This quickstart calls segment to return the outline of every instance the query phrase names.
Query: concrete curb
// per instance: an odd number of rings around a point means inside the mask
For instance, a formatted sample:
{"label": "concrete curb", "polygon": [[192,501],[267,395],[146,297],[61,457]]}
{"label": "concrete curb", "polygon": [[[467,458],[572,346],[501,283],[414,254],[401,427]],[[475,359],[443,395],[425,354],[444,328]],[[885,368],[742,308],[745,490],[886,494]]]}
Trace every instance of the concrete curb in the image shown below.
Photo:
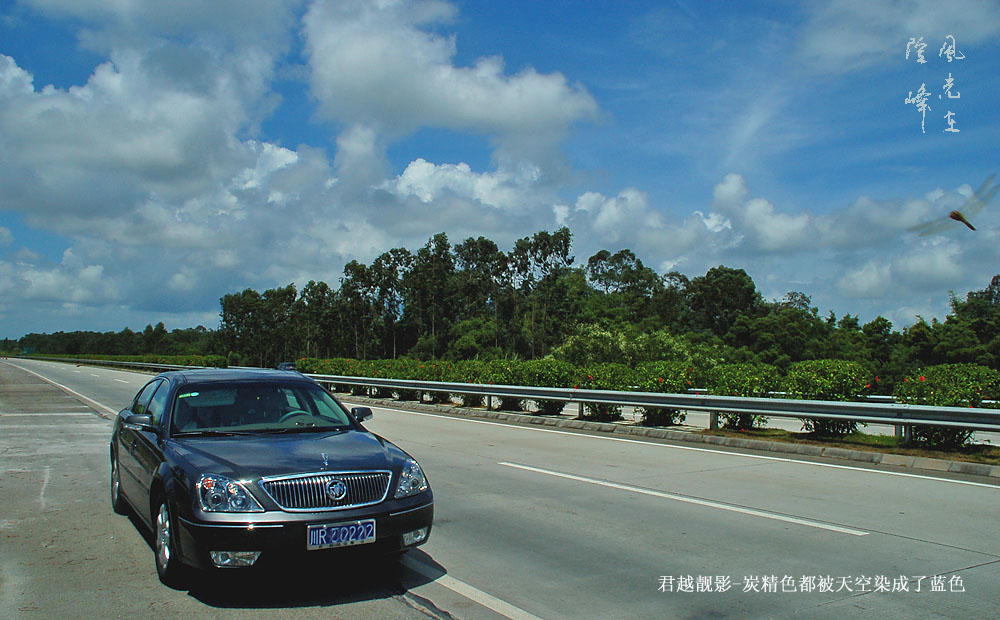
{"label": "concrete curb", "polygon": [[345,400],[384,407],[483,419],[490,419],[532,425],[580,430],[595,432],[707,444],[760,451],[829,458],[940,472],[947,472],[996,478],[1000,478],[1000,466],[960,461],[955,461],[822,446],[710,435],[659,427],[645,427],[626,424],[596,422],[552,416],[542,416],[468,408],[451,405],[440,405],[355,396],[337,395]]}

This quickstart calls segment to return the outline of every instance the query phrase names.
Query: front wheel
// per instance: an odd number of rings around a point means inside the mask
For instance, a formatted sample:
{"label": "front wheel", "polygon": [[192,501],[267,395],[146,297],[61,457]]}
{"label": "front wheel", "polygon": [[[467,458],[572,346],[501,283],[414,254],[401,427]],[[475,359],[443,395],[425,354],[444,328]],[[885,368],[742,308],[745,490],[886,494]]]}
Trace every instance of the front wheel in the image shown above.
{"label": "front wheel", "polygon": [[120,474],[117,456],[113,455],[111,461],[110,496],[113,511],[117,514],[121,515],[126,514],[127,509],[125,501],[121,494],[120,485]]}
{"label": "front wheel", "polygon": [[155,513],[154,549],[157,573],[161,582],[170,587],[179,588],[183,583],[183,570],[178,553],[174,531],[167,500],[163,499],[159,504]]}

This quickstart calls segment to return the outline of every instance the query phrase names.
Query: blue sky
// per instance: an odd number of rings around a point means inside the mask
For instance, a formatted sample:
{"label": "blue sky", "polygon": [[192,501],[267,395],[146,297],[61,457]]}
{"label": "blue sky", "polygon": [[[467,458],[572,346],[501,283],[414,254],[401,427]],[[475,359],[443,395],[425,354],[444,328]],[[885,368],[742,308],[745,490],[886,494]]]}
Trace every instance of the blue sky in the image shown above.
{"label": "blue sky", "polygon": [[[0,0],[0,337],[78,329],[117,330],[163,320],[170,328],[218,324],[218,297],[248,287],[261,289],[316,279],[336,284],[346,261],[368,261],[394,246],[415,249],[442,230],[454,242],[482,234],[508,249],[519,237],[568,225],[578,263],[600,249],[630,248],[660,274],[675,269],[693,278],[720,264],[746,269],[768,300],[803,291],[821,311],[887,317],[898,327],[947,314],[949,294],[984,288],[1000,269],[1000,217],[996,200],[975,216],[976,233],[960,227],[922,238],[907,228],[939,218],[963,204],[989,175],[1000,171],[1000,3],[995,1],[665,2],[306,1]],[[926,117],[904,100],[924,84],[928,93]],[[922,37],[925,64],[905,57],[908,41]],[[950,74],[959,98],[948,98],[942,87]],[[939,51],[954,36],[956,59]],[[946,132],[949,110],[958,132]]]}

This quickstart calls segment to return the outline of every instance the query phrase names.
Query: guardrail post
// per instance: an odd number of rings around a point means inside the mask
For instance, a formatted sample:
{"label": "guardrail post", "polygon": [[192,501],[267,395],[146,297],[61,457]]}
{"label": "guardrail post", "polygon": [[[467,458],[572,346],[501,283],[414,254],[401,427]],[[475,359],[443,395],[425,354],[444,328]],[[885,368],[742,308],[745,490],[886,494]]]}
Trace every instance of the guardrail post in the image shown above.
{"label": "guardrail post", "polygon": [[585,403],[581,402],[578,405],[578,417],[579,419],[583,419],[585,414],[585,409],[584,404]]}
{"label": "guardrail post", "polygon": [[[903,424],[901,425],[895,425],[895,435],[898,441],[901,439],[903,445],[908,445],[912,443],[912,432],[913,424]],[[904,414],[900,413],[896,417],[903,417]]]}
{"label": "guardrail post", "polygon": [[710,430],[718,430],[719,426],[719,412],[713,410],[710,414],[710,427],[709,425]]}
{"label": "guardrail post", "polygon": [[490,395],[486,395],[486,408],[488,411],[491,410],[492,400],[492,396]]}

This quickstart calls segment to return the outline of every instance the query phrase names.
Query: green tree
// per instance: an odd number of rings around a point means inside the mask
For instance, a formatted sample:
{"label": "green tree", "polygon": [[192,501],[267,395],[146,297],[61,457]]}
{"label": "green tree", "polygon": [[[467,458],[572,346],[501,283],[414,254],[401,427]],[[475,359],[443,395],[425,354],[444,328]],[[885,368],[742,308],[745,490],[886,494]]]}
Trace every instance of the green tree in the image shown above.
{"label": "green tree", "polygon": [[687,322],[690,327],[697,330],[707,330],[721,337],[726,335],[740,316],[753,317],[764,303],[752,279],[744,270],[719,266],[709,270],[706,275],[692,279],[688,285],[689,299]]}
{"label": "green tree", "polygon": [[302,342],[303,350],[299,352],[307,357],[331,357],[333,353],[332,344],[335,338],[335,302],[336,294],[327,283],[310,280],[302,289],[297,303],[295,307],[295,321],[301,325]]}
{"label": "green tree", "polygon": [[344,332],[350,339],[350,355],[356,359],[368,360],[370,352],[377,351],[374,341],[375,315],[375,298],[374,285],[369,268],[356,260],[348,263],[344,268],[344,274],[341,280],[337,300],[337,306],[344,320],[343,323],[346,328]]}
{"label": "green tree", "polygon": [[241,360],[263,366],[264,352],[262,305],[262,297],[257,291],[248,288],[239,293],[227,294],[220,299],[221,310],[220,315],[220,330],[227,353],[232,352],[239,356]]}
{"label": "green tree", "polygon": [[447,336],[454,322],[455,313],[454,294],[454,278],[455,270],[454,257],[446,233],[437,233],[416,254],[410,270],[403,276],[402,283],[405,319],[416,327],[419,349],[417,353],[420,357],[437,357],[447,350]]}

